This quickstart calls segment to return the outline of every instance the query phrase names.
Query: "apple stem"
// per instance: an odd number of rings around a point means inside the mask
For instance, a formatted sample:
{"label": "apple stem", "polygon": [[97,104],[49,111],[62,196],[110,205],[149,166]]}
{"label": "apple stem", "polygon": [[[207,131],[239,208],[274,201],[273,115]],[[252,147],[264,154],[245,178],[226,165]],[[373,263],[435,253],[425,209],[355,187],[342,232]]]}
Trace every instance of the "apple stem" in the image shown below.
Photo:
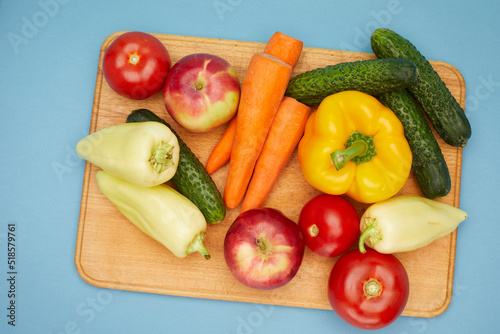
{"label": "apple stem", "polygon": [[203,89],[203,84],[201,82],[197,81],[196,81],[194,85],[196,90],[198,91]]}
{"label": "apple stem", "polygon": [[266,248],[265,244],[259,239],[261,238],[257,238],[256,241],[257,244],[262,251],[264,251]]}

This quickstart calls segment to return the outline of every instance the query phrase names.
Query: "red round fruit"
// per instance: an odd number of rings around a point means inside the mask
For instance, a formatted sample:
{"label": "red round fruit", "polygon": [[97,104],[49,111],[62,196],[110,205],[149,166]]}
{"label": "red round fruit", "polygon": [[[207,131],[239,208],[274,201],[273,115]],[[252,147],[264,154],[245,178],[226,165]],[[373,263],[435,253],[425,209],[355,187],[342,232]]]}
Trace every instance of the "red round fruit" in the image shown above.
{"label": "red round fruit", "polygon": [[296,223],[277,210],[269,208],[259,208],[246,211],[238,216],[229,229],[224,239],[224,254],[226,263],[233,276],[248,287],[267,290],[281,287],[294,278],[302,262],[305,248],[305,243],[301,232]]}
{"label": "red round fruit", "polygon": [[197,53],[188,55],[180,59],[172,68],[167,77],[163,90],[163,96],[165,107],[172,118],[184,128],[194,132],[203,132],[208,131],[227,122],[232,119],[237,111],[240,97],[240,85],[235,69],[224,59],[215,55],[204,53]]}
{"label": "red round fruit", "polygon": [[155,37],[149,34],[141,32],[128,32],[119,36],[110,44],[105,53],[103,58],[102,67],[105,80],[114,91],[125,97],[136,100],[140,100],[148,98],[161,91],[171,66],[171,61],[169,53],[163,44]]}
{"label": "red round fruit", "polygon": [[307,246],[315,253],[321,256],[329,258],[338,256],[347,251],[356,241],[359,236],[359,217],[357,212],[351,203],[341,196],[326,194],[320,194],[309,201],[305,204],[301,211],[299,219],[299,225],[305,238]]}
{"label": "red round fruit", "polygon": [[394,322],[402,313],[407,303],[409,292],[409,282],[406,270],[400,261],[394,256],[390,254],[381,254],[369,248],[363,255],[359,250],[351,250],[339,258],[332,269],[328,283],[328,294],[330,303],[336,314],[349,324],[358,328],[371,330],[383,328]]}

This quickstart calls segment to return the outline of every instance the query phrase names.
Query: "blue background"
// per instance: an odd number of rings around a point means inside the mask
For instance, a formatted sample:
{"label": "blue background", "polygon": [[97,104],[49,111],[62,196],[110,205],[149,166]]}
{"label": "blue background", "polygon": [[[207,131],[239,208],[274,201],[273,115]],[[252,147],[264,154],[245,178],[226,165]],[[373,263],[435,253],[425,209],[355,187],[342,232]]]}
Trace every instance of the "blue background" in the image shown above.
{"label": "blue background", "polygon": [[[457,67],[464,77],[467,87],[466,113],[472,125],[473,135],[463,153],[461,208],[469,213],[469,218],[458,229],[454,290],[451,306],[441,315],[430,319],[402,317],[381,333],[496,333],[498,319],[498,232],[499,177],[497,173],[500,114],[500,36],[500,3],[496,1],[359,1],[305,1],[291,0],[267,1],[231,0],[154,1],[0,0],[0,111],[0,332],[5,333],[246,333],[354,333],[359,332],[343,322],[331,311],[259,305],[100,289],[85,283],[75,269],[74,256],[84,168],[84,163],[73,154],[76,142],[88,133],[100,47],[106,37],[116,31],[127,30],[264,42],[277,30],[304,41],[305,46],[353,51],[371,52],[368,36],[377,27],[389,27],[412,41],[428,59],[445,61]],[[15,222],[17,229],[17,318],[15,329],[7,324],[7,226]]]}

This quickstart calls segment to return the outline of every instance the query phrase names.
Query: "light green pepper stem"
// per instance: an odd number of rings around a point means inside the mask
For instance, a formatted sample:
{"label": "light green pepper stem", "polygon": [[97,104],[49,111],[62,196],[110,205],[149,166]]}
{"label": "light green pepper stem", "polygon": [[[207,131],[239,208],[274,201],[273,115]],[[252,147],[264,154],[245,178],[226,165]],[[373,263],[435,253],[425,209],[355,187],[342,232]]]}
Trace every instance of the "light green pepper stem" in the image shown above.
{"label": "light green pepper stem", "polygon": [[358,131],[354,131],[349,137],[345,145],[345,149],[336,151],[330,154],[333,163],[338,171],[345,166],[349,161],[352,161],[358,165],[365,162],[370,161],[376,154],[374,141],[373,136],[369,136],[362,133]]}
{"label": "light green pepper stem", "polygon": [[149,160],[152,167],[158,174],[162,172],[174,164],[172,160],[172,152],[174,147],[162,141],[156,145],[153,149]]}
{"label": "light green pepper stem", "polygon": [[200,233],[195,236],[195,237],[189,245],[186,251],[186,255],[188,255],[196,251],[202,254],[205,259],[207,260],[211,259],[211,257],[209,253],[203,244],[203,241],[205,237],[206,232],[200,232]]}
{"label": "light green pepper stem", "polygon": [[370,243],[373,247],[378,241],[382,240],[382,237],[378,228],[375,221],[375,218],[370,218],[366,217],[365,220],[365,228],[362,232],[359,239],[358,246],[359,249],[362,254],[366,253],[365,244],[366,239],[370,238]]}

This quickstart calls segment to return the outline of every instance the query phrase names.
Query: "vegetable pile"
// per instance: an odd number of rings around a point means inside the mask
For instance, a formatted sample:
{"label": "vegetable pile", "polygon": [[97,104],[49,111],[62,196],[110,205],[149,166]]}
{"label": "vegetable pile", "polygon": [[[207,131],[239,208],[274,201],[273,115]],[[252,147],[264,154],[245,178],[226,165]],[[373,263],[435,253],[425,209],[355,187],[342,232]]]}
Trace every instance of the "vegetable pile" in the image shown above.
{"label": "vegetable pile", "polygon": [[[166,121],[149,109],[132,110],[124,123],[101,129],[80,140],[75,148],[79,156],[100,168],[95,176],[100,190],[128,220],[180,259],[197,251],[210,260],[209,251],[203,245],[204,236],[211,234],[209,225],[225,222],[227,208],[240,208],[240,215],[230,224],[223,247],[227,266],[236,279],[250,288],[274,289],[291,282],[301,265],[306,247],[316,255],[333,260],[326,293],[334,312],[347,323],[362,329],[378,329],[390,325],[404,310],[411,288],[406,270],[395,254],[419,249],[454,231],[467,216],[465,211],[435,200],[448,194],[451,188],[449,170],[431,126],[449,146],[464,147],[472,132],[464,112],[430,64],[412,43],[389,29],[376,29],[371,37],[372,49],[378,58],[329,65],[291,76],[302,54],[303,42],[279,32],[273,34],[263,49],[252,56],[240,85],[235,71],[226,60],[211,54],[195,54],[184,57],[170,70],[170,57],[163,44],[152,35],[136,32],[122,34],[110,45],[104,56],[103,73],[109,86],[124,98],[141,100],[163,91],[165,110],[181,128],[200,134],[225,124],[226,129],[212,150],[205,165]],[[305,180],[321,193],[303,204],[298,222],[293,222],[276,208],[265,208],[267,200],[296,149],[301,172]],[[399,194],[412,172],[421,190],[421,196]],[[223,193],[219,191],[211,175],[229,163]],[[369,207],[360,216],[351,202],[363,203]],[[147,66],[149,60],[159,66]],[[133,76],[141,80],[124,80]]]}

